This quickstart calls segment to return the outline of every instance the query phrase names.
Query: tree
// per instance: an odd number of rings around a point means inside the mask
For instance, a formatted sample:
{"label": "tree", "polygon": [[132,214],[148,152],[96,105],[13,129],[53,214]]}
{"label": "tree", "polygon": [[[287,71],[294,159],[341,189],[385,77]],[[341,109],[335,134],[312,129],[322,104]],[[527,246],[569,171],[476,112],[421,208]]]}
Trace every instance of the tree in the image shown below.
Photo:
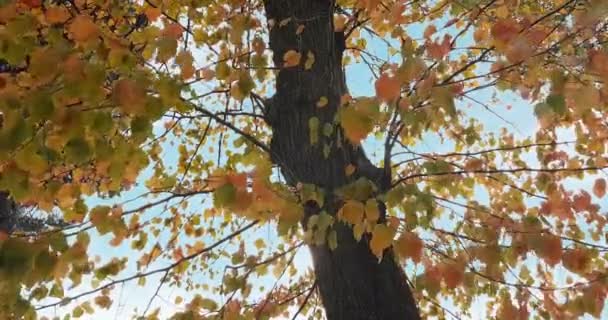
{"label": "tree", "polygon": [[66,223],[62,221],[57,215],[37,214],[30,208],[18,207],[14,201],[8,197],[8,194],[0,192],[0,233],[4,233],[6,235],[17,232],[24,233],[35,233],[42,232],[51,228],[58,227],[65,227]]}
{"label": "tree", "polygon": [[[574,318],[586,314],[600,318],[608,291],[606,272],[608,236],[603,208],[606,185],[603,171],[606,167],[608,51],[606,45],[608,6],[603,0],[454,0],[432,1],[374,0],[150,0],[140,1],[74,0],[70,1],[0,0],[0,151],[0,186],[18,203],[44,211],[61,210],[64,219],[75,223],[61,232],[44,232],[29,238],[4,235],[0,241],[0,315],[6,318],[33,315],[69,303],[73,318],[111,307],[118,285],[161,276],[141,317],[157,318],[162,310],[149,310],[164,287],[182,288],[189,296],[175,298],[174,319],[254,319],[305,315],[335,319],[409,319],[471,316],[480,300],[488,318]],[[348,68],[369,67],[371,94],[351,94],[347,85]],[[88,244],[108,244],[131,248],[127,257],[90,258]],[[310,249],[314,271],[299,270],[293,259],[304,244]],[[259,236],[265,225],[275,227],[279,245]],[[525,133],[512,120],[534,122]],[[421,152],[426,141],[441,150]],[[83,287],[73,295],[67,288]]]}

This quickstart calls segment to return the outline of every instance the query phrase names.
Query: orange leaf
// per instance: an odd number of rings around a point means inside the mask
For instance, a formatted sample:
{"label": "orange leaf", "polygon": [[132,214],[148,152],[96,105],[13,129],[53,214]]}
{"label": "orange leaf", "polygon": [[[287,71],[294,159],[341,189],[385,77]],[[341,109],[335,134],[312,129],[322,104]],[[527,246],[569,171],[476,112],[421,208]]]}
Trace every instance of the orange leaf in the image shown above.
{"label": "orange leaf", "polygon": [[491,33],[494,39],[504,44],[508,43],[511,40],[518,35],[520,28],[517,22],[513,19],[501,19],[492,26]]}
{"label": "orange leaf", "polygon": [[573,198],[573,207],[576,212],[579,212],[587,210],[591,205],[591,198],[590,194],[585,191],[581,191],[580,193],[575,195]]}
{"label": "orange leaf", "polygon": [[449,35],[445,35],[442,42],[441,43],[435,42],[428,42],[427,45],[427,51],[430,57],[437,60],[443,59],[450,51],[451,49],[451,36]]}
{"label": "orange leaf", "polygon": [[160,8],[150,7],[149,7],[145,9],[144,13],[148,19],[148,20],[152,22],[155,21],[160,17],[161,13],[161,12]]}
{"label": "orange leaf", "polygon": [[301,58],[301,54],[298,52],[294,50],[289,50],[283,55],[284,65],[284,67],[292,67],[297,66],[300,62]]}
{"label": "orange leaf", "polygon": [[561,239],[558,237],[550,235],[542,236],[539,250],[538,251],[539,256],[544,259],[547,264],[553,266],[560,262],[562,255],[562,248]]}
{"label": "orange leaf", "polygon": [[70,15],[66,8],[62,6],[61,7],[57,7],[53,6],[54,7],[50,7],[46,10],[45,15],[47,22],[51,24],[55,24],[62,23],[66,21],[70,18]]}
{"label": "orange leaf", "polygon": [[436,26],[431,24],[425,29],[424,34],[424,38],[429,39],[437,30]]}
{"label": "orange leaf", "polygon": [[569,270],[573,272],[580,273],[584,273],[587,269],[588,264],[591,262],[591,258],[589,255],[587,250],[579,248],[574,248],[576,249],[566,251],[563,256],[563,265]]}
{"label": "orange leaf", "polygon": [[602,178],[600,178],[596,180],[593,187],[593,194],[599,198],[603,198],[606,193],[606,180]]}
{"label": "orange leaf", "polygon": [[132,114],[141,112],[145,106],[145,102],[146,94],[144,89],[134,81],[129,79],[122,79],[117,81],[114,87],[114,96],[117,102],[127,113]]}
{"label": "orange leaf", "polygon": [[170,37],[175,39],[179,39],[182,35],[184,30],[182,26],[180,24],[176,23],[172,23],[168,25],[163,29],[163,34]]}
{"label": "orange leaf", "polygon": [[344,30],[346,23],[346,16],[342,15],[334,15],[334,30],[337,32]]}
{"label": "orange leaf", "polygon": [[236,188],[240,190],[245,190],[247,186],[247,174],[245,173],[232,173],[226,175],[227,180]]}
{"label": "orange leaf", "polygon": [[412,232],[404,232],[396,242],[395,244],[395,248],[397,252],[401,257],[405,258],[409,258],[416,263],[420,262],[422,257],[424,244],[422,240],[418,236],[418,235]]}
{"label": "orange leaf", "polygon": [[444,280],[447,287],[451,289],[455,288],[463,282],[464,278],[464,265],[460,264],[452,263],[446,263],[439,267]]}
{"label": "orange leaf", "polygon": [[400,96],[401,85],[397,78],[393,77],[390,77],[386,74],[382,74],[376,81],[375,85],[376,93],[377,97],[386,102],[390,102],[396,99]]}
{"label": "orange leaf", "polygon": [[590,66],[592,70],[600,74],[599,76],[608,77],[608,54],[602,51],[595,50],[591,51],[588,53],[590,60]]}
{"label": "orange leaf", "polygon": [[350,176],[355,172],[356,168],[354,165],[350,164],[345,167],[345,174],[346,176]]}
{"label": "orange leaf", "polygon": [[474,158],[470,158],[470,159],[466,161],[464,168],[467,171],[474,171],[482,169],[484,163],[483,162],[481,159]]}
{"label": "orange leaf", "polygon": [[86,42],[91,40],[95,38],[99,35],[99,30],[96,24],[92,20],[89,16],[79,15],[72,22],[69,27],[69,31],[75,41],[80,42]]}
{"label": "orange leaf", "polygon": [[30,8],[37,8],[41,6],[42,2],[42,0],[21,0],[21,3],[29,7]]}

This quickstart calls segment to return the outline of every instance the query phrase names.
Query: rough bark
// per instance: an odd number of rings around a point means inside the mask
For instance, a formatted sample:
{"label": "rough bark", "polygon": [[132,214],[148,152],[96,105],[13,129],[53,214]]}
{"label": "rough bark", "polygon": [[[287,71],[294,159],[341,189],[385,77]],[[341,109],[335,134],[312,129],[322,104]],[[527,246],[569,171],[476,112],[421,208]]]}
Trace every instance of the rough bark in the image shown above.
{"label": "rough bark", "polygon": [[6,192],[0,192],[0,232],[10,233],[13,229],[15,222],[15,218],[17,209],[13,201],[11,200]]}
{"label": "rough bark", "polygon": [[[276,82],[276,93],[269,102],[268,121],[273,130],[271,145],[274,162],[278,164],[289,184],[306,183],[313,184],[323,188],[328,193],[324,209],[308,205],[307,215],[313,214],[322,209],[334,215],[340,204],[331,195],[333,190],[361,177],[374,181],[381,189],[387,187],[389,178],[383,170],[372,165],[362,150],[352,145],[335,133],[329,137],[319,134],[319,142],[311,144],[309,133],[309,118],[318,117],[321,128],[325,123],[334,123],[341,97],[347,92],[341,61],[344,42],[343,35],[334,33],[333,22],[333,2],[326,0],[265,0],[265,10],[270,23],[270,48],[273,52],[275,66],[283,66],[283,54],[289,50],[295,50],[303,56],[298,67],[283,68],[278,72]],[[367,236],[359,242],[353,238],[351,227],[337,222],[335,226],[338,237],[338,248],[333,251],[326,246],[310,246],[320,293],[328,320],[355,319],[419,319],[417,307],[403,272],[388,251],[381,262],[370,252]],[[309,52],[313,53],[316,61],[308,71],[303,66]],[[348,164],[356,165],[357,171],[349,177],[344,173]],[[317,108],[316,103],[322,97],[328,98],[328,106]],[[323,149],[326,144],[330,146],[330,155],[324,154]],[[303,32],[297,33],[299,26],[304,26]]]}

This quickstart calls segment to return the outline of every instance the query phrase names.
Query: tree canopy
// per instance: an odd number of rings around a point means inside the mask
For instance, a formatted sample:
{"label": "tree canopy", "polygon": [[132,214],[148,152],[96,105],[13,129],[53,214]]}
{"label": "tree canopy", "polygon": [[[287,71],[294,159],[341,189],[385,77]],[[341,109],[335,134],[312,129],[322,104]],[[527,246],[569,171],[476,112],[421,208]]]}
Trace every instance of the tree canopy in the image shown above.
{"label": "tree canopy", "polygon": [[[608,2],[601,0],[0,0],[0,192],[22,207],[34,208],[39,214],[58,214],[68,223],[35,234],[0,230],[0,319],[50,317],[58,307],[62,317],[77,318],[118,307],[124,283],[138,283],[147,302],[133,316],[148,319],[255,319],[278,318],[346,319],[352,302],[366,301],[378,308],[372,314],[389,320],[405,314],[427,318],[474,318],[478,312],[495,319],[571,319],[584,316],[602,317],[608,292],[608,239],[606,189],[608,121]],[[294,263],[307,246],[312,252],[313,264]],[[169,290],[181,292],[165,305],[156,303]]]}

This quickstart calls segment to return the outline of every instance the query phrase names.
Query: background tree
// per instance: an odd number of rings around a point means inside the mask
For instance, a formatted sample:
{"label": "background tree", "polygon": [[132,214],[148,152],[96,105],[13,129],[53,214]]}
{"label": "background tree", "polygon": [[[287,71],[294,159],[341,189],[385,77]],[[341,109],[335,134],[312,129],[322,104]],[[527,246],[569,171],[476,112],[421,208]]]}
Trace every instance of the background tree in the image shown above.
{"label": "background tree", "polygon": [[[148,303],[135,316],[148,317],[247,319],[307,316],[332,319],[400,319],[473,317],[481,311],[489,318],[573,318],[586,314],[600,318],[605,304],[608,237],[602,202],[607,190],[603,170],[606,166],[608,52],[605,48],[608,6],[603,0],[454,0],[432,1],[372,0],[150,0],[142,1],[74,0],[70,1],[0,0],[0,185],[18,205],[45,211],[59,210],[72,225],[27,237],[3,234],[0,245],[0,318],[31,317],[58,306],[75,317],[112,308],[117,288],[132,281],[146,288],[146,279],[155,279]],[[171,310],[154,308],[168,286],[181,289]],[[313,267],[310,271],[293,262],[304,245],[310,248]],[[371,85],[349,92],[349,88],[369,81],[350,78],[348,72],[370,75]],[[90,255],[102,245],[117,247],[96,258]]]}
{"label": "background tree", "polygon": [[8,195],[7,193],[0,193],[0,231],[6,235],[13,233],[35,233],[42,232],[50,228],[59,227],[64,227],[67,225],[56,215],[39,214],[30,208],[19,207]]}

